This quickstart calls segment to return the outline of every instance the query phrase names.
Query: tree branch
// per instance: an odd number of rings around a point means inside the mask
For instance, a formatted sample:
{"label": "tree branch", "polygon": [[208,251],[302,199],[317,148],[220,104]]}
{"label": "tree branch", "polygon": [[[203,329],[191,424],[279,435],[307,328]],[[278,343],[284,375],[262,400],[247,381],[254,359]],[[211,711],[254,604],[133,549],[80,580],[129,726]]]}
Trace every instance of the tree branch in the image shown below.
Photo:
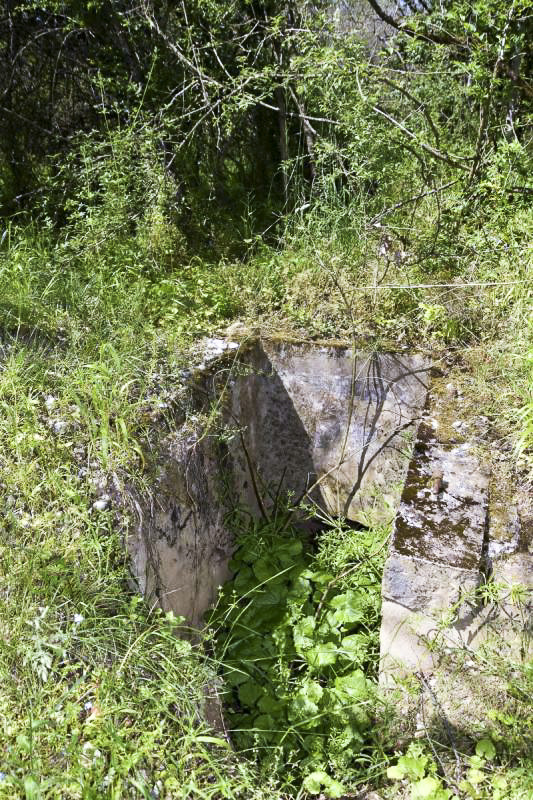
{"label": "tree branch", "polygon": [[440,34],[436,33],[418,32],[400,23],[383,10],[375,0],[366,0],[378,16],[386,23],[403,34],[404,33],[413,38],[418,38],[440,44],[454,44],[464,46],[464,43],[447,33]]}

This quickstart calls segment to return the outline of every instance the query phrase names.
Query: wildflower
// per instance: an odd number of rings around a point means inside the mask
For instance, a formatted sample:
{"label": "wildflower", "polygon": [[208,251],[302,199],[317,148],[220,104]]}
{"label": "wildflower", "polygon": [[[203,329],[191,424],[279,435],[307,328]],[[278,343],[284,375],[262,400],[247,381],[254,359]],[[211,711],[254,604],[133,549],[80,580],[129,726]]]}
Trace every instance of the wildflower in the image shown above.
{"label": "wildflower", "polygon": [[74,616],[74,624],[78,625],[79,624],[82,622],[83,622],[84,618],[82,614],[76,613]]}

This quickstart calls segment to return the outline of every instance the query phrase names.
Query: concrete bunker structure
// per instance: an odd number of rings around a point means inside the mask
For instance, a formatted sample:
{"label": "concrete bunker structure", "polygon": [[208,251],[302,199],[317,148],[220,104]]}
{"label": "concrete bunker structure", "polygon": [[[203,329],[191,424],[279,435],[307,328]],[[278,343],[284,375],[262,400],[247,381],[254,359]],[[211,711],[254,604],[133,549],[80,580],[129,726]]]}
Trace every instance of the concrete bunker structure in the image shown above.
{"label": "concrete bunker structure", "polygon": [[[432,634],[439,616],[455,609],[448,628],[453,642],[472,642],[486,622],[473,602],[461,599],[484,581],[490,565],[488,476],[471,444],[441,436],[439,401],[430,390],[435,372],[427,355],[410,352],[379,352],[365,348],[355,351],[347,344],[320,344],[256,338],[239,342],[208,340],[199,365],[188,375],[193,407],[204,419],[200,425],[190,413],[179,432],[166,437],[160,445],[156,480],[152,497],[134,499],[139,523],[127,542],[133,571],[141,591],[153,602],[186,618],[192,626],[201,626],[203,614],[216,598],[218,587],[228,578],[233,542],[227,514],[238,505],[258,515],[272,503],[269,494],[288,494],[295,500],[306,497],[327,513],[363,523],[396,518],[383,578],[383,607],[381,637],[382,676],[392,676],[396,670],[432,668],[432,657],[423,640]],[[531,571],[531,556],[522,565]]]}

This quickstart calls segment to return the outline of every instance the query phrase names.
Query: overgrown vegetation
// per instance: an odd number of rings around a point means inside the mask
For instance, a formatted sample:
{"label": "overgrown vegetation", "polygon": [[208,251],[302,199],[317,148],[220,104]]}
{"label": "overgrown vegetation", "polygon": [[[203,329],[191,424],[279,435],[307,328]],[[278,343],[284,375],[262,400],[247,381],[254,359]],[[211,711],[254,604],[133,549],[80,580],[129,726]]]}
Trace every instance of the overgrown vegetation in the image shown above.
{"label": "overgrown vegetation", "polygon": [[[383,704],[375,700],[375,681],[379,657],[380,593],[382,565],[384,559],[383,532],[372,530],[353,531],[339,522],[319,537],[317,554],[313,556],[302,531],[288,524],[287,515],[279,514],[268,524],[258,522],[242,527],[236,541],[237,549],[230,565],[236,576],[226,584],[208,624],[214,631],[216,660],[223,665],[224,682],[230,695],[224,697],[232,740],[241,752],[255,755],[265,775],[276,774],[281,788],[297,794],[302,784],[313,795],[323,789],[328,797],[339,797],[345,793],[343,782],[352,783],[354,777],[368,779],[372,766],[382,757],[375,716],[383,716]],[[341,552],[346,562],[339,571]]]}
{"label": "overgrown vegetation", "polygon": [[[530,481],[533,462],[531,283],[531,16],[527,0],[503,0],[323,3],[202,0],[188,3],[23,0],[6,2],[0,24],[0,472],[0,687],[0,798],[280,797],[280,782],[235,756],[203,720],[204,690],[219,666],[206,664],[199,647],[173,635],[178,622],[146,607],[131,591],[115,512],[94,507],[96,485],[123,472],[142,482],[153,421],[172,427],[175,392],[191,341],[234,320],[313,338],[351,337],[380,346],[412,343],[449,356],[464,387],[467,411],[490,419],[492,449],[515,486]],[[530,713],[524,700],[533,694],[531,667],[494,653],[476,666],[503,676],[511,687],[477,741],[493,740],[497,753],[484,743],[460,781],[450,782],[429,740],[412,746],[391,736],[370,755],[368,726],[350,717],[354,770],[392,796],[443,798],[449,790],[462,797],[519,799],[531,795]],[[357,590],[348,578],[340,580],[319,610],[320,581],[299,574],[308,615],[280,601],[296,589],[290,574],[273,582],[282,640],[297,653],[271,685],[288,698],[283,711],[293,729],[285,760],[317,732],[292,713],[303,685],[317,684],[302,704],[335,705],[335,720],[317,722],[337,766],[309,744],[306,792],[339,791],[337,770],[354,777],[341,757],[342,698],[349,667],[310,663],[308,648],[297,650],[291,627],[338,612],[330,603]],[[310,640],[338,647],[345,638],[358,637],[361,668],[375,663],[375,617],[366,617],[358,631],[310,629]],[[313,564],[292,552],[303,570],[337,576],[356,554],[345,553],[346,538],[332,536]],[[234,617],[243,600],[227,601],[227,645],[236,646]],[[241,552],[239,576],[246,573],[248,544]],[[287,788],[303,762],[282,776]],[[386,783],[386,765],[398,767]]]}

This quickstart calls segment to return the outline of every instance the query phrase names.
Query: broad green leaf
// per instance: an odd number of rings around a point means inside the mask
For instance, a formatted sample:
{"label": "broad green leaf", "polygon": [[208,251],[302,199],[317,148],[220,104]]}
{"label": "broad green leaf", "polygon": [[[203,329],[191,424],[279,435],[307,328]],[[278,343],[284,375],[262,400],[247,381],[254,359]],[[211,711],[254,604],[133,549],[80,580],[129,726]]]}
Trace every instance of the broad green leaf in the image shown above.
{"label": "broad green leaf", "polygon": [[327,773],[320,771],[315,771],[306,777],[303,782],[303,786],[308,793],[313,794],[320,794],[323,784],[327,781],[328,777]]}
{"label": "broad green leaf", "polygon": [[364,661],[367,655],[368,637],[363,634],[353,634],[342,639],[340,647],[340,653],[351,661],[360,664]]}
{"label": "broad green leaf", "polygon": [[338,650],[336,644],[329,642],[325,642],[323,643],[319,643],[304,652],[303,654],[308,664],[312,667],[316,668],[333,665],[336,661],[338,656]]}
{"label": "broad green leaf", "polygon": [[247,681],[239,686],[238,691],[238,696],[240,701],[243,706],[252,706],[256,704],[258,700],[263,694],[263,688],[253,681]]}
{"label": "broad green leaf", "polygon": [[488,760],[493,760],[496,755],[496,750],[494,745],[492,741],[488,738],[484,738],[477,742],[476,747],[476,754],[481,757],[483,757]]}
{"label": "broad green leaf", "polygon": [[387,777],[392,780],[401,780],[404,778],[405,772],[398,764],[387,768]]}
{"label": "broad green leaf", "polygon": [[224,675],[225,682],[230,686],[237,686],[249,680],[249,675],[245,672],[238,668],[226,668]]}
{"label": "broad green leaf", "polygon": [[312,647],[314,643],[314,633],[316,626],[316,622],[315,618],[311,616],[307,616],[300,620],[293,628],[293,638],[296,651],[302,656],[304,656],[306,651]]}
{"label": "broad green leaf", "polygon": [[481,783],[486,779],[486,774],[482,770],[475,768],[470,768],[467,773],[467,779],[471,784],[476,785]]}
{"label": "broad green leaf", "polygon": [[348,591],[332,598],[329,602],[329,606],[335,611],[334,618],[337,624],[351,624],[364,620],[364,602],[363,597],[353,590]]}
{"label": "broad green leaf", "polygon": [[319,703],[323,695],[323,689],[317,682],[311,681],[306,681],[293,698],[289,710],[289,717],[293,720],[314,723],[313,719],[319,711]]}
{"label": "broad green leaf", "polygon": [[237,574],[234,581],[234,587],[238,594],[242,595],[249,591],[258,584],[251,567],[243,567]]}
{"label": "broad green leaf", "polygon": [[368,689],[367,680],[362,670],[356,670],[346,675],[335,679],[335,688],[341,693],[351,700],[359,700],[365,698],[368,694]]}
{"label": "broad green leaf", "polygon": [[420,779],[424,777],[428,760],[426,756],[411,756],[407,755],[399,758],[398,762],[398,766],[403,769],[412,780],[416,779]]}
{"label": "broad green leaf", "polygon": [[311,586],[310,581],[304,578],[299,574],[292,582],[288,594],[288,598],[291,600],[304,602],[308,598],[311,592]]}
{"label": "broad green leaf", "polygon": [[411,800],[445,800],[452,794],[448,790],[444,790],[439,780],[432,776],[428,776],[413,784],[411,788]]}
{"label": "broad green leaf", "polygon": [[279,713],[283,713],[286,703],[286,699],[276,699],[273,695],[267,694],[259,699],[257,706],[260,711],[264,713],[274,715]]}
{"label": "broad green leaf", "polygon": [[324,586],[331,582],[335,577],[333,574],[325,572],[320,570],[314,571],[310,569],[305,569],[301,574],[301,576],[312,581],[319,586]]}
{"label": "broad green leaf", "polygon": [[262,714],[257,716],[254,720],[254,728],[255,728],[261,731],[269,731],[275,729],[276,727],[273,717],[269,714]]}
{"label": "broad green leaf", "polygon": [[345,793],[345,787],[338,781],[334,779],[329,778],[324,787],[324,792],[326,796],[333,799],[342,797]]}

